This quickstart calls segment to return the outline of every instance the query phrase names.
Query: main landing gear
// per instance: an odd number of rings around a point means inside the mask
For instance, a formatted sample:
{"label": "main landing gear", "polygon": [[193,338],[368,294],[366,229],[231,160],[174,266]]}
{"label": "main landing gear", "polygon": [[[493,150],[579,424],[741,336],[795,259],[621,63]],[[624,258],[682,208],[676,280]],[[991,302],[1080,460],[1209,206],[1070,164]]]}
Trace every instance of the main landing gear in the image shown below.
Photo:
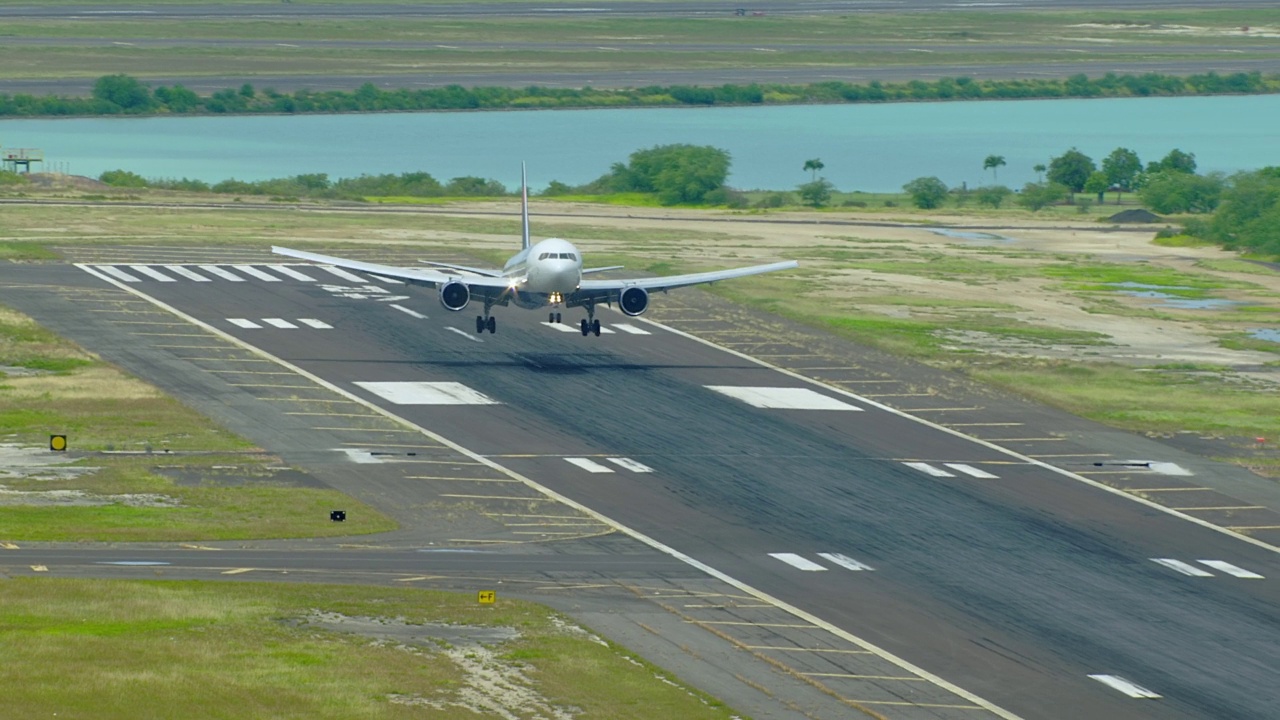
{"label": "main landing gear", "polygon": [[491,316],[487,317],[483,316],[477,316],[476,321],[476,334],[483,334],[486,330],[491,334],[496,333],[496,319]]}
{"label": "main landing gear", "polygon": [[598,337],[601,333],[601,328],[600,321],[594,318],[594,303],[586,303],[585,307],[588,313],[588,318],[582,320],[580,327],[583,337],[593,333]]}

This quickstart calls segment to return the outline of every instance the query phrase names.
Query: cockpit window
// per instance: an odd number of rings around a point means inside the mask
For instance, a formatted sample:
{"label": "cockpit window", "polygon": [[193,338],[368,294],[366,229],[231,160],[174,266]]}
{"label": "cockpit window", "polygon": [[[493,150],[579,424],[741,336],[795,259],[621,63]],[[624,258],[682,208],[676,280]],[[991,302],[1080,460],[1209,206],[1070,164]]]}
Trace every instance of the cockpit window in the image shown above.
{"label": "cockpit window", "polygon": [[545,252],[541,254],[540,255],[538,259],[541,260],[545,260],[549,258],[553,254],[549,253],[545,253]]}

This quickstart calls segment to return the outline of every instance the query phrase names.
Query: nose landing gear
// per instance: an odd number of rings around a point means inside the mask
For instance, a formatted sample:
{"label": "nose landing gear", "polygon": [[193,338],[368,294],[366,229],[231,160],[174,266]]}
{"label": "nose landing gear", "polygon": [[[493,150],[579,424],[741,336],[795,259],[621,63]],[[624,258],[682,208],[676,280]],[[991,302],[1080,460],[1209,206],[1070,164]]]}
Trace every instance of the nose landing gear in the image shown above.
{"label": "nose landing gear", "polygon": [[549,318],[548,323],[553,324],[561,324],[561,313],[557,312],[553,312],[549,314]]}

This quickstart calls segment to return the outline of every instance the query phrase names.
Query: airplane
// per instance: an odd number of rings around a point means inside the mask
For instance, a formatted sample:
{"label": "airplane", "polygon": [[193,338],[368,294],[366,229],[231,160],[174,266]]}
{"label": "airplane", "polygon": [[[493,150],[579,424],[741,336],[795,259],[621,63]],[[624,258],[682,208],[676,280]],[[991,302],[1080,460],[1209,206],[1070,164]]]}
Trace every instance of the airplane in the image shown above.
{"label": "airplane", "polygon": [[391,266],[348,259],[274,246],[272,253],[438,289],[439,302],[449,311],[463,311],[474,297],[484,303],[484,314],[476,317],[476,333],[496,333],[496,320],[491,314],[493,307],[512,304],[527,309],[550,307],[548,323],[560,323],[562,316],[558,308],[583,307],[587,314],[579,326],[583,336],[601,334],[601,323],[594,315],[597,304],[617,305],[623,314],[634,317],[643,314],[649,307],[649,293],[799,267],[795,260],[723,270],[662,277],[627,279],[583,279],[586,275],[619,269],[623,266],[583,268],[583,255],[571,242],[560,238],[549,238],[531,243],[527,182],[522,164],[522,249],[508,260],[501,271],[438,262],[420,261],[431,268]]}

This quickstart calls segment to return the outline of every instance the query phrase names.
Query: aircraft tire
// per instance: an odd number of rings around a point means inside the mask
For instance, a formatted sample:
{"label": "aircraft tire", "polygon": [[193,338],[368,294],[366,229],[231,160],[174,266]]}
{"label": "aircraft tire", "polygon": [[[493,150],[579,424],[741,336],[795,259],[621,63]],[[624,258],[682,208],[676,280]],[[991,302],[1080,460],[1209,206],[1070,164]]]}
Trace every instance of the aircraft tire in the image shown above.
{"label": "aircraft tire", "polygon": [[496,334],[496,318],[490,316],[487,321],[487,328],[490,334]]}

